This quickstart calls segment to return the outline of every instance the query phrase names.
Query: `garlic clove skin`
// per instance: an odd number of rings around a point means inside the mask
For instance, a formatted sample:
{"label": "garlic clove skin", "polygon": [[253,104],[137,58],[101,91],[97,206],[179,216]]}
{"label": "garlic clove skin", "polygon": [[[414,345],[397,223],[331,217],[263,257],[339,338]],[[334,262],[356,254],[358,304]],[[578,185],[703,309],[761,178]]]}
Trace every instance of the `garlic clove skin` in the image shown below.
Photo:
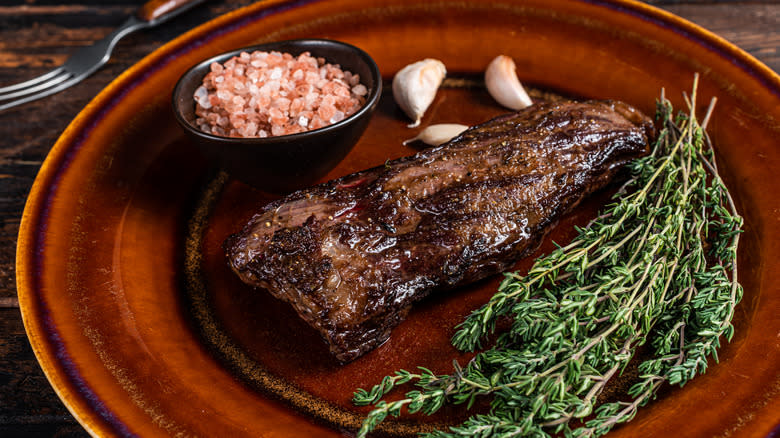
{"label": "garlic clove skin", "polygon": [[468,126],[459,124],[435,124],[427,127],[418,133],[418,135],[413,138],[408,139],[403,142],[403,146],[416,141],[421,141],[428,145],[435,146],[448,142],[469,128]]}
{"label": "garlic clove skin", "polygon": [[446,68],[442,62],[435,59],[428,58],[403,67],[393,78],[392,88],[394,99],[401,108],[413,121],[408,127],[419,126],[422,116],[432,102],[440,85],[446,75]]}
{"label": "garlic clove skin", "polygon": [[518,110],[533,105],[532,101],[521,84],[516,74],[516,66],[512,58],[504,55],[499,55],[490,62],[485,71],[485,82],[488,92],[497,102],[503,106],[513,110]]}

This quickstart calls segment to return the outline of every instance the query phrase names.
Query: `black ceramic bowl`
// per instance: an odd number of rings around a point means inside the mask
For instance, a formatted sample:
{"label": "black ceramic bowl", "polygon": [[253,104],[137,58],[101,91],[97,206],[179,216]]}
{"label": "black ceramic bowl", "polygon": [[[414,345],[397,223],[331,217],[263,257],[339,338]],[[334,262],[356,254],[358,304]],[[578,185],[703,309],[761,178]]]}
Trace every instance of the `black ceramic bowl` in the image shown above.
{"label": "black ceramic bowl", "polygon": [[[359,48],[337,41],[318,39],[302,39],[276,42],[247,47],[219,55],[203,61],[189,69],[179,80],[174,90],[172,101],[176,119],[206,158],[217,162],[235,178],[265,191],[280,193],[287,192],[310,185],[318,180],[338,164],[354,146],[364,131],[381,95],[381,76],[377,65],[369,55]],[[238,138],[218,136],[201,131],[195,123],[195,103],[193,95],[214,62],[222,63],[244,51],[251,52],[256,50],[285,52],[295,55],[309,51],[313,57],[323,57],[328,63],[340,65],[342,69],[360,75],[361,83],[369,89],[364,106],[355,113],[341,121],[325,127],[301,133],[260,138]]]}

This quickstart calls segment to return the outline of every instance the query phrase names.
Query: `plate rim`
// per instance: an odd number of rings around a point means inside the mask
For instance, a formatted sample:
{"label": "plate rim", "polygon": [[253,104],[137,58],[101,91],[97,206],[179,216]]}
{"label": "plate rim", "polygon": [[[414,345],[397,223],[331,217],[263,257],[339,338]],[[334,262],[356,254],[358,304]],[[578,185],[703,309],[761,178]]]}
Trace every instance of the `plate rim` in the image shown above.
{"label": "plate rim", "polygon": [[[104,426],[104,419],[88,404],[78,399],[85,395],[73,389],[73,384],[57,359],[55,342],[51,339],[53,330],[41,305],[38,281],[34,267],[39,240],[44,232],[41,227],[47,217],[51,191],[56,187],[55,180],[67,167],[69,158],[77,152],[103,114],[122,101],[124,94],[143,82],[143,75],[164,67],[167,63],[166,58],[173,57],[196,42],[204,43],[235,26],[241,28],[243,20],[255,21],[276,13],[325,0],[272,0],[252,4],[223,14],[197,26],[159,47],[123,72],[98,93],[71,121],[52,147],[42,164],[31,187],[22,213],[17,240],[15,271],[19,306],[25,331],[36,358],[47,379],[57,395],[76,420],[93,436],[114,436],[114,431]],[[634,0],[563,0],[570,3],[609,8],[619,14],[629,15],[656,24],[680,35],[702,49],[716,52],[759,81],[764,89],[780,98],[780,75],[744,50],[720,36],[688,20],[649,4]],[[774,433],[780,429],[779,422],[774,428]]]}

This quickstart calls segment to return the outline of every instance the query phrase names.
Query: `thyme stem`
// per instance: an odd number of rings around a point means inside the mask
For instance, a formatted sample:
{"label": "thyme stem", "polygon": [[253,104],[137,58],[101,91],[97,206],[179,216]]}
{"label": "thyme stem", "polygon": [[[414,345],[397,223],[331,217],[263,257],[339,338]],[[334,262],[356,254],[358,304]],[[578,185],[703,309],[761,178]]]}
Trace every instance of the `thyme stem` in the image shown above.
{"label": "thyme stem", "polygon": [[[650,155],[630,163],[632,177],[617,194],[623,197],[581,230],[572,242],[537,260],[526,276],[509,272],[495,295],[458,325],[452,344],[464,351],[480,350],[464,368],[454,362],[451,375],[437,375],[422,367],[420,374],[399,370],[368,391],[360,388],[353,399],[357,405],[374,405],[357,436],[364,437],[388,416],[399,416],[402,410],[432,414],[447,403],[472,405],[478,397],[490,397],[490,413],[474,415],[462,425],[431,433],[428,437],[543,436],[555,433],[576,437],[597,437],[633,418],[639,408],[651,401],[663,383],[682,385],[707,369],[708,357],[716,359],[721,337],[730,340],[734,331],[731,320],[742,293],[737,274],[737,250],[742,224],[732,197],[719,177],[710,138],[704,130],[711,117],[715,100],[711,101],[701,126],[695,116],[697,75],[690,96],[684,96],[689,111],[675,115],[663,91],[657,107],[660,132]],[[644,343],[650,352],[640,360],[638,378],[621,401],[598,404],[598,396]],[[417,387],[400,400],[388,402],[383,397],[397,386],[410,383]],[[492,340],[497,320],[504,315],[512,321],[511,327]]]}

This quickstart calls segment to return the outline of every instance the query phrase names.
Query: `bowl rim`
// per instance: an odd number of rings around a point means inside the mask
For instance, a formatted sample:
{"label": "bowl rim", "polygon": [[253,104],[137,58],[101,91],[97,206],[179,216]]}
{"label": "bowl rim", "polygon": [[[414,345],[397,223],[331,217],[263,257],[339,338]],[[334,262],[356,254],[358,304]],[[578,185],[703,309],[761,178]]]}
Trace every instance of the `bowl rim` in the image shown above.
{"label": "bowl rim", "polygon": [[[294,142],[303,140],[316,135],[323,135],[346,126],[369,114],[376,108],[382,93],[382,77],[378,66],[372,57],[361,48],[345,42],[324,38],[302,38],[296,39],[281,40],[242,47],[231,51],[221,53],[201,61],[188,68],[178,79],[171,96],[171,103],[175,119],[186,131],[210,141],[242,145],[250,144],[254,145],[275,144],[282,142]],[[266,137],[229,137],[212,134],[201,130],[185,118],[179,110],[177,102],[184,86],[184,82],[196,72],[209,66],[214,62],[223,62],[243,52],[249,52],[259,50],[270,50],[282,44],[314,44],[336,46],[355,52],[367,66],[374,80],[374,86],[370,89],[365,101],[359,110],[340,121],[319,128],[297,133],[276,136],[270,135]]]}

